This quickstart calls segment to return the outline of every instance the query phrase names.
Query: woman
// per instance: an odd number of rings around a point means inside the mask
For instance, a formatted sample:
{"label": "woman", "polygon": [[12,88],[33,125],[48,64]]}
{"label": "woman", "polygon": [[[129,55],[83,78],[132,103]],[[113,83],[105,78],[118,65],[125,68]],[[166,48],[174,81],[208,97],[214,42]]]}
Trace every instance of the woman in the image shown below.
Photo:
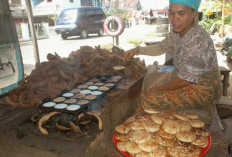
{"label": "woman", "polygon": [[151,55],[153,56],[160,55],[164,53],[171,53],[173,56],[173,64],[175,68],[172,72],[161,72],[153,71],[146,74],[143,85],[141,109],[148,108],[169,109],[173,109],[179,111],[186,111],[196,113],[206,124],[210,124],[212,119],[212,112],[216,103],[219,99],[221,94],[220,75],[218,68],[218,64],[213,42],[209,35],[195,20],[197,16],[200,0],[170,0],[168,17],[172,25],[173,29],[160,44],[150,45],[146,47],[137,47],[126,52],[126,60],[128,60],[136,54]]}

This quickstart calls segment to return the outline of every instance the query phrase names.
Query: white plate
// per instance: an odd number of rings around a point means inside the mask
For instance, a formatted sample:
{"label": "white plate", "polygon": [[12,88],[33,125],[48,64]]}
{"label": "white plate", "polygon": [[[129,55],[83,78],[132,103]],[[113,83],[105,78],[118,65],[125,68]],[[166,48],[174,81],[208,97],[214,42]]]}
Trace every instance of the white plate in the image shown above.
{"label": "white plate", "polygon": [[97,95],[95,96],[100,95],[104,92],[98,91],[94,91],[90,93],[93,95]]}
{"label": "white plate", "polygon": [[91,92],[91,90],[83,90],[79,93],[86,94],[90,94]]}
{"label": "white plate", "polygon": [[78,105],[69,105],[66,109],[66,110],[73,111],[77,110],[81,107]]}
{"label": "white plate", "polygon": [[52,107],[56,105],[56,103],[54,102],[47,102],[43,104],[43,107]]}
{"label": "white plate", "polygon": [[99,89],[98,88],[98,86],[89,86],[88,89],[93,90]]}
{"label": "white plate", "polygon": [[61,96],[67,97],[71,97],[75,95],[72,93],[65,93]]}
{"label": "white plate", "polygon": [[55,105],[55,107],[53,108],[58,109],[64,109],[69,105],[62,103],[60,104]]}

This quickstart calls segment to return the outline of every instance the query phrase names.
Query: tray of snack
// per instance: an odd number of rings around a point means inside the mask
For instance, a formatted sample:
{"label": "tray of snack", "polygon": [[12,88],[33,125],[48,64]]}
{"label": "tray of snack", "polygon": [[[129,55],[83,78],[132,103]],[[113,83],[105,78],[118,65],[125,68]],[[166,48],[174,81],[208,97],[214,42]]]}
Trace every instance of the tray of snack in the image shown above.
{"label": "tray of snack", "polygon": [[163,111],[152,109],[147,109],[146,112],[137,113],[116,127],[113,136],[113,141],[114,145],[120,153],[127,157],[154,156],[164,157],[169,156],[186,156],[203,157],[207,153],[211,146],[211,142],[210,131],[204,126],[204,122],[198,119],[197,115],[190,113],[180,113],[172,111]]}
{"label": "tray of snack", "polygon": [[83,83],[79,84],[78,83],[74,89],[62,91],[62,93],[53,99],[45,100],[40,106],[39,104],[39,109],[47,111],[56,111],[75,114],[80,114],[78,113],[83,112],[92,109],[92,105],[95,105],[101,101],[104,97],[107,92],[114,88],[117,84],[124,77],[120,76],[100,76],[93,78]]}

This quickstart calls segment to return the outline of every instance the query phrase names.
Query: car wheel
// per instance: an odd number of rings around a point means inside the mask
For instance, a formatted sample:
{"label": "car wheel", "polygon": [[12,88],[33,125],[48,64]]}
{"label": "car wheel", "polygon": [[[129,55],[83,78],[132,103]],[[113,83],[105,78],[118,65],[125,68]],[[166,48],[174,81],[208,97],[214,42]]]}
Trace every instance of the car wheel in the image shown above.
{"label": "car wheel", "polygon": [[104,35],[104,31],[103,28],[99,28],[98,32],[98,36],[103,36]]}
{"label": "car wheel", "polygon": [[68,36],[66,34],[62,33],[61,36],[62,39],[65,40],[66,40]]}
{"label": "car wheel", "polygon": [[88,34],[86,30],[87,29],[83,29],[80,34],[80,37],[83,39],[87,38]]}

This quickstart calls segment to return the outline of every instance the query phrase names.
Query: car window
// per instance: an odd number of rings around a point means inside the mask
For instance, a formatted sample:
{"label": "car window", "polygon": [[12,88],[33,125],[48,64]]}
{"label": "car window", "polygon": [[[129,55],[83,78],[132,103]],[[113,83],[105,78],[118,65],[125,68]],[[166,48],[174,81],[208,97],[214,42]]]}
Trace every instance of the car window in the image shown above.
{"label": "car window", "polygon": [[76,20],[77,16],[77,9],[73,9],[71,10],[64,10],[60,15],[58,19],[59,20],[74,21]]}
{"label": "car window", "polygon": [[96,13],[95,10],[87,10],[87,13],[88,17],[94,17]]}

